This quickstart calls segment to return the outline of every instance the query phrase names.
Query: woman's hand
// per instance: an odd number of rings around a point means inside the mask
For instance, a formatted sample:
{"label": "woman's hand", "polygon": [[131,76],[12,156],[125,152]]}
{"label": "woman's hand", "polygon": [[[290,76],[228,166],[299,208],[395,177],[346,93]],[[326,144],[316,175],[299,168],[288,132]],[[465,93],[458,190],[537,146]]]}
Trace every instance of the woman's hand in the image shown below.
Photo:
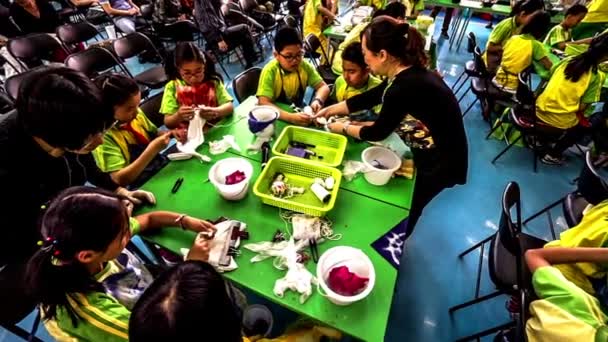
{"label": "woman's hand", "polygon": [[284,120],[296,125],[303,126],[307,126],[311,123],[312,119],[312,117],[305,113],[292,113]]}
{"label": "woman's hand", "polygon": [[186,258],[188,260],[196,260],[205,262],[208,261],[210,248],[209,244],[209,240],[200,234],[196,238]]}
{"label": "woman's hand", "polygon": [[373,121],[353,121],[352,120],[351,125],[356,126],[360,126],[362,127],[375,125]]}
{"label": "woman's hand", "polygon": [[314,118],[323,117],[328,118],[334,116],[340,115],[344,115],[348,114],[348,109],[345,102],[341,102],[324,108],[320,110],[313,116]]}
{"label": "woman's hand", "polygon": [[177,112],[176,113],[181,121],[190,121],[194,116],[194,110],[192,106],[180,106]]}
{"label": "woman's hand", "polygon": [[217,230],[215,226],[209,222],[205,220],[198,219],[190,216],[185,216],[182,220],[182,224],[184,228],[197,232],[203,232],[210,233],[207,235],[213,236]]}
{"label": "woman's hand", "polygon": [[327,126],[332,133],[341,134],[343,134],[344,123],[339,122],[336,122],[332,123]]}

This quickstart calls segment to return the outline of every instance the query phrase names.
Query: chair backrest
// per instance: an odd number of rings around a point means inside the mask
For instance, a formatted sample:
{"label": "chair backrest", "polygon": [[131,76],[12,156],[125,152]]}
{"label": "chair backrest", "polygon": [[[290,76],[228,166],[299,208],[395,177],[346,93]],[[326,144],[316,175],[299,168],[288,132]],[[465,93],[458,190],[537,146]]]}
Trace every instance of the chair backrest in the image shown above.
{"label": "chair backrest", "polygon": [[72,24],[65,24],[57,27],[56,32],[58,38],[66,45],[71,45],[76,44],[87,41],[94,38],[99,35],[99,31],[90,23],[86,21],[81,22]]}
{"label": "chair backrest", "polygon": [[467,43],[468,41],[467,47],[467,51],[472,54],[477,46],[476,37],[474,33],[473,32],[469,32],[469,33],[467,36]]}
{"label": "chair backrest", "polygon": [[521,105],[528,106],[535,106],[535,102],[536,98],[534,92],[529,85],[528,77],[530,77],[529,73],[524,71],[518,75],[518,85],[515,96],[516,101]]}
{"label": "chair backrest", "polygon": [[286,26],[297,30],[299,31],[299,25],[298,21],[295,17],[291,15],[288,15],[283,18],[283,19]]}
{"label": "chair backrest", "polygon": [[585,163],[578,179],[577,186],[578,190],[585,199],[588,202],[594,205],[608,199],[608,173],[606,170],[607,159],[600,160],[596,160],[593,156],[591,151],[587,151],[585,157]]}
{"label": "chair backrest", "polygon": [[240,0],[238,1],[241,8],[244,12],[248,12],[258,8],[258,2],[255,0]]}
{"label": "chair backrest", "polygon": [[162,33],[161,38],[165,39],[168,38],[176,42],[185,41],[194,41],[194,35],[197,31],[195,23],[189,20],[180,20],[175,22],[165,25]]}
{"label": "chair backrest", "polygon": [[[319,39],[315,34],[311,33],[305,37],[304,42],[304,47],[305,51],[309,54],[310,57],[313,57],[316,51],[320,49],[326,63],[330,61]],[[315,66],[318,63],[314,62]]]}
{"label": "chair backrest", "polygon": [[18,74],[13,75],[5,80],[4,88],[6,92],[13,101],[16,101],[19,91],[20,86],[24,79],[25,79],[30,75],[38,71],[45,69],[52,68],[56,66],[51,65],[47,66],[48,65],[44,65],[34,68],[30,69]]}
{"label": "chair backrest", "polygon": [[109,51],[101,47],[94,46],[85,50],[69,55],[65,62],[66,66],[84,73],[88,78],[93,78],[108,70],[116,68],[131,77],[131,75],[118,59]]}
{"label": "chair backrest", "polygon": [[479,72],[482,77],[488,77],[489,75],[486,65],[482,57],[482,54],[480,49],[477,45],[474,49],[473,53],[474,57],[475,69]]}
{"label": "chair backrest", "polygon": [[258,67],[254,67],[245,71],[238,75],[234,78],[232,83],[234,92],[237,99],[240,103],[250,96],[255,95],[256,93],[262,69]]}
{"label": "chair backrest", "polygon": [[0,91],[0,115],[2,115],[7,114],[14,109],[14,103],[13,99],[11,99],[9,95],[3,91]]}
{"label": "chair backrest", "polygon": [[164,115],[159,113],[162,101],[163,93],[163,90],[157,94],[148,98],[140,104],[140,107],[150,121],[159,127],[164,125]]}
{"label": "chair backrest", "polygon": [[143,34],[139,32],[134,32],[113,41],[113,49],[117,56],[123,59],[127,59],[138,55],[146,51],[154,51],[162,60],[162,57],[152,42],[148,37]]}
{"label": "chair backrest", "polygon": [[142,4],[140,7],[141,17],[147,20],[152,20],[153,15],[154,11],[154,7],[150,4],[146,3],[147,4]]}
{"label": "chair backrest", "polygon": [[42,64],[42,61],[63,62],[55,59],[55,54],[59,51],[63,51],[67,56],[67,51],[62,47],[59,41],[52,36],[46,33],[34,33],[28,35],[11,39],[8,42],[7,48],[10,54],[23,64],[23,66],[30,68]]}
{"label": "chair backrest", "polygon": [[[521,208],[520,189],[518,183],[514,182],[509,182],[504,190],[502,200],[502,207],[498,230],[498,234],[501,243],[504,248],[515,257],[516,262],[517,284],[523,284],[523,265],[522,250],[520,244],[519,236],[521,232]],[[492,274],[492,270],[489,272]]]}

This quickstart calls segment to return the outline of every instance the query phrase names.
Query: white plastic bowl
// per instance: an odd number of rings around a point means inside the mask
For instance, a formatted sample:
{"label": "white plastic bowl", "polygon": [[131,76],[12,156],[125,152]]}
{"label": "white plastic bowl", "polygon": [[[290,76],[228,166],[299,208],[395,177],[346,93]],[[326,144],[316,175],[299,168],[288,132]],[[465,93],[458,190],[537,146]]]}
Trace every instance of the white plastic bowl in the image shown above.
{"label": "white plastic bowl", "polygon": [[[243,158],[227,158],[219,161],[214,164],[209,171],[208,179],[213,184],[218,192],[224,199],[234,201],[241,200],[246,196],[248,188],[253,172],[253,166],[249,161]],[[244,173],[246,178],[242,181],[236,184],[227,185],[225,182],[227,176],[235,172],[236,171],[241,171]]]}
{"label": "white plastic bowl", "polygon": [[[329,249],[322,254],[317,265],[317,278],[326,298],[336,305],[345,306],[361,300],[368,296],[371,292],[375,284],[375,270],[371,261],[367,255],[360,250],[349,246],[338,246]],[[331,290],[327,283],[327,280],[332,269],[340,266],[346,266],[352,272],[358,275],[369,279],[365,289],[361,292],[353,296],[347,296],[341,295]]]}
{"label": "white plastic bowl", "polygon": [[[387,184],[391,178],[394,172],[398,170],[401,166],[402,160],[397,154],[386,148],[377,146],[373,146],[365,149],[362,153],[361,158],[367,169],[363,176],[370,184],[380,186]],[[383,165],[387,169],[382,169],[375,167],[371,162],[376,161]]]}

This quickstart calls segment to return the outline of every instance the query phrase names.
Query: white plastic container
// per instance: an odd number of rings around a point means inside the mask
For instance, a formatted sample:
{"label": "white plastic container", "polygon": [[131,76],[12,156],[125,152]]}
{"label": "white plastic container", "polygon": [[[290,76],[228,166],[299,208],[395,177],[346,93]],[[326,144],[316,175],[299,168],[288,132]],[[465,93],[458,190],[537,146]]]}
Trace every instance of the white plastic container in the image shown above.
{"label": "white plastic container", "polygon": [[[375,284],[375,270],[371,261],[367,255],[360,250],[349,246],[337,246],[329,249],[322,254],[317,264],[317,278],[320,286],[324,293],[320,293],[333,303],[342,306],[346,306],[361,300],[368,296],[371,292]],[[353,296],[346,296],[338,294],[330,289],[327,282],[331,270],[340,266],[346,266],[352,272],[358,275],[369,279],[365,289],[359,293]]]}
{"label": "white plastic container", "polygon": [[[234,201],[240,200],[244,198],[248,192],[248,188],[253,172],[253,167],[249,161],[243,158],[227,158],[219,161],[214,164],[209,171],[208,179],[214,185],[218,192],[224,199]],[[245,175],[245,179],[238,183],[229,185],[225,184],[226,178],[225,177],[237,171],[242,171]]]}
{"label": "white plastic container", "polygon": [[[394,172],[400,168],[402,161],[400,157],[395,153],[387,148],[377,146],[373,146],[365,149],[362,153],[361,158],[367,169],[364,174],[364,177],[370,184],[380,186],[387,184],[391,178]],[[377,163],[381,164],[385,168],[377,168]]]}

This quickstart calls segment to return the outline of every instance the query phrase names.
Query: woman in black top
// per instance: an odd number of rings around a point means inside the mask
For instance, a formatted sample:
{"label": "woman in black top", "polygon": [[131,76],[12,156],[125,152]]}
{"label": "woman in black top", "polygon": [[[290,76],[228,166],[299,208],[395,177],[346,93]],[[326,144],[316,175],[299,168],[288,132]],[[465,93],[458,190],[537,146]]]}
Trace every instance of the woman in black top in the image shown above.
{"label": "woman in black top", "polygon": [[54,7],[47,0],[15,0],[10,7],[10,14],[13,19],[20,29],[24,34],[33,33],[54,33],[57,26],[61,24],[58,14]]}
{"label": "woman in black top", "polygon": [[344,115],[383,104],[378,119],[372,123],[334,123],[329,126],[332,132],[345,134],[365,141],[381,141],[394,132],[412,149],[417,170],[414,195],[409,215],[407,234],[408,238],[424,208],[443,189],[466,182],[468,159],[467,143],[460,108],[452,92],[439,76],[426,68],[427,58],[424,51],[424,41],[419,33],[407,24],[385,16],[381,16],[374,19],[362,34],[362,48],[366,62],[373,73],[387,78],[381,85],[348,100],[321,110],[317,116],[328,117],[338,115]]}

